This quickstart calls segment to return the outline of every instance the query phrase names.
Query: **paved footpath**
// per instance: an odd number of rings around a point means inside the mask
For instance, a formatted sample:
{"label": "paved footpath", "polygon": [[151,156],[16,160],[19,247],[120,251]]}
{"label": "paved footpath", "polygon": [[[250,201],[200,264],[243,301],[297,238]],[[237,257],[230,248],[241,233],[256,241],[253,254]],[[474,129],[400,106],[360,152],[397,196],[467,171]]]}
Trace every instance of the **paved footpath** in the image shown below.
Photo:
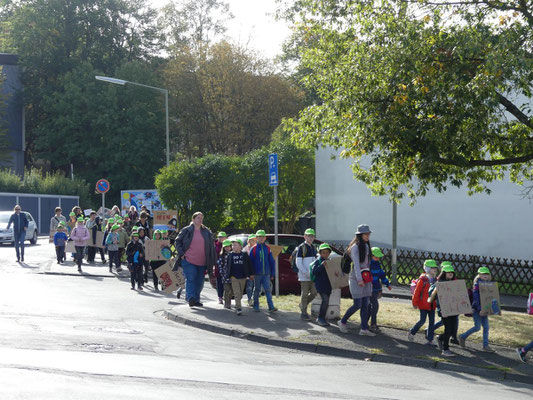
{"label": "paved footpath", "polygon": [[[164,311],[167,318],[180,323],[217,333],[290,349],[370,361],[374,361],[467,373],[500,380],[510,380],[533,384],[533,360],[529,359],[529,364],[524,364],[519,361],[514,348],[492,346],[497,353],[487,353],[480,350],[481,344],[469,342],[466,350],[452,344],[451,350],[458,355],[452,359],[443,359],[437,347],[425,346],[423,334],[417,334],[414,342],[408,342],[406,331],[382,327],[383,332],[374,337],[358,336],[359,324],[348,323],[349,333],[345,334],[340,332],[334,321],[330,327],[321,327],[314,322],[301,321],[299,313],[282,311],[272,314],[263,309],[259,313],[253,312],[252,308],[244,306],[243,315],[239,316],[232,310],[225,309],[218,303],[214,289],[206,287],[202,293],[204,308],[190,308],[185,302]],[[352,319],[358,320],[358,313]]]}

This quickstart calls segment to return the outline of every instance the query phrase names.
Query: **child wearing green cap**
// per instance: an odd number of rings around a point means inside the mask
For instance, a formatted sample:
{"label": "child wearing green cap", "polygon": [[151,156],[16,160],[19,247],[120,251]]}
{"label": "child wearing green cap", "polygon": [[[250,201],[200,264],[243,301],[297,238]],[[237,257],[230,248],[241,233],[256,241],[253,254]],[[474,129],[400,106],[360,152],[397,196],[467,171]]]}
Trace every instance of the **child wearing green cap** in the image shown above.
{"label": "child wearing green cap", "polygon": [[230,240],[226,240],[222,243],[222,247],[220,255],[217,261],[218,270],[220,274],[224,289],[223,296],[224,304],[224,308],[231,309],[231,299],[233,295],[233,292],[231,283],[231,279],[228,275],[228,262],[229,254],[232,249],[232,244]]}
{"label": "child wearing green cap", "polygon": [[318,325],[325,327],[331,325],[326,321],[326,316],[329,305],[329,298],[332,291],[332,287],[325,267],[325,263],[331,254],[331,247],[326,243],[322,243],[319,247],[318,251],[319,255],[310,265],[310,279],[315,283],[317,292],[321,297],[321,303],[317,320]]}
{"label": "child wearing green cap", "polygon": [[75,247],[76,251],[76,259],[78,267],[78,272],[82,273],[81,265],[84,254],[86,242],[90,237],[88,229],[84,225],[85,221],[83,217],[79,217],[77,221],[77,225],[73,229],[71,232],[70,237],[74,242]]}
{"label": "child wearing green cap", "polygon": [[[219,304],[223,304],[224,289],[224,285],[222,279],[218,266],[218,264],[215,264],[214,269],[214,275],[216,279],[216,287],[218,296]],[[222,231],[217,234],[217,239],[215,242],[215,251],[218,259],[222,253],[223,243],[227,238],[227,234]]]}
{"label": "child wearing green cap", "polygon": [[370,316],[371,323],[369,328],[370,332],[379,333],[380,329],[377,325],[377,315],[379,308],[379,300],[382,296],[382,284],[386,286],[390,292],[392,289],[391,284],[387,278],[385,271],[381,268],[380,260],[384,255],[379,247],[372,247],[371,252],[372,254],[370,264],[370,270],[373,279],[372,284],[373,288],[373,292],[370,298],[368,315]]}
{"label": "child wearing green cap", "polygon": [[135,290],[135,282],[137,282],[138,290],[143,291],[143,282],[144,284],[143,269],[144,261],[145,257],[144,248],[142,244],[139,240],[139,233],[133,233],[131,241],[127,244],[126,251],[127,258],[128,262],[128,268],[130,272],[131,290]]}
{"label": "child wearing green cap", "polygon": [[226,274],[223,278],[225,280],[229,279],[231,283],[233,295],[234,293],[236,311],[237,315],[242,315],[242,309],[241,300],[246,287],[246,282],[248,278],[254,279],[251,270],[251,262],[248,254],[242,251],[242,242],[239,238],[232,241],[232,250],[228,256]]}
{"label": "child wearing green cap", "polygon": [[[492,281],[490,271],[487,267],[482,267],[478,269],[478,273],[473,282],[473,298],[472,305],[474,325],[472,328],[459,336],[459,342],[461,347],[465,348],[466,339],[472,334],[479,331],[483,326],[483,351],[490,352],[495,352],[489,345],[489,321],[488,316],[485,311],[481,310],[480,285],[486,284]],[[498,314],[501,315],[501,310]]]}
{"label": "child wearing green cap", "polygon": [[112,267],[114,262],[117,273],[122,271],[119,261],[118,257],[118,253],[119,233],[118,235],[119,225],[113,225],[110,229],[110,231],[107,236],[105,240],[108,249],[109,263],[109,272],[112,272]]}
{"label": "child wearing green cap", "polygon": [[[450,339],[451,343],[456,344],[460,344],[458,337],[459,320],[459,316],[455,316],[457,320],[455,326],[455,330],[452,335],[452,338]],[[438,329],[444,325],[442,319],[439,322],[435,323],[433,327],[433,332],[436,332],[437,330]],[[446,266],[451,267],[453,268],[452,263],[449,261],[442,261],[441,264],[441,268],[448,267]],[[426,329],[425,332],[426,340],[428,336],[428,329]]]}
{"label": "child wearing green cap", "polygon": [[55,247],[57,260],[57,265],[64,261],[65,255],[65,251],[66,241],[69,239],[64,231],[64,224],[62,220],[57,226],[55,234],[53,239]]}

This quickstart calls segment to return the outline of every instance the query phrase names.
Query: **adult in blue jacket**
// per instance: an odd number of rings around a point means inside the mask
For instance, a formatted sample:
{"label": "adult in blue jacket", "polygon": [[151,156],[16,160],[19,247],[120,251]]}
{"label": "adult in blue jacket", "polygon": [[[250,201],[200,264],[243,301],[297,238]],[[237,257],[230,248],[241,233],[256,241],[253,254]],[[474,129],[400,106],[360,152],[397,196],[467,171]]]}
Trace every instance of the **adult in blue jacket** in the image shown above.
{"label": "adult in blue jacket", "polygon": [[13,224],[13,235],[17,258],[17,262],[24,261],[24,243],[25,239],[26,231],[28,227],[28,221],[25,213],[22,213],[20,205],[16,205],[14,208],[14,212],[11,216],[8,223],[7,228],[8,230]]}
{"label": "adult in blue jacket", "polygon": [[269,312],[276,312],[277,310],[273,303],[270,284],[270,280],[274,278],[275,274],[275,262],[269,247],[265,244],[266,234],[264,230],[258,230],[256,233],[257,244],[250,249],[250,258],[252,265],[255,286],[254,293],[254,301],[253,305],[254,311],[259,312],[259,297],[261,290],[261,286],[263,287],[267,301]]}

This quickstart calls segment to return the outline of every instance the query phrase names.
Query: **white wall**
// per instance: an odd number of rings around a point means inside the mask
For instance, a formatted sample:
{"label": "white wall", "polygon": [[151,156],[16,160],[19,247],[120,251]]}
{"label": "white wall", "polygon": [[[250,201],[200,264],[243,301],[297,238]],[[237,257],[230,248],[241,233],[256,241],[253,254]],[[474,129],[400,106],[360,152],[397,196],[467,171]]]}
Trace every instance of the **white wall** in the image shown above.
{"label": "white wall", "polygon": [[[520,196],[521,188],[508,182],[498,182],[490,185],[492,195],[480,194],[468,196],[466,189],[449,188],[443,195],[432,191],[425,197],[419,198],[414,206],[410,207],[406,199],[398,207],[398,246],[434,251],[525,259],[533,259],[533,204]],[[392,205],[386,197],[373,197],[365,185],[354,180],[349,164],[349,160],[331,160],[331,155],[340,153],[330,149],[321,149],[316,152],[316,215],[317,235],[320,239],[333,242],[346,241],[352,238],[358,224],[368,223],[373,231],[371,241],[390,245],[392,238]]]}

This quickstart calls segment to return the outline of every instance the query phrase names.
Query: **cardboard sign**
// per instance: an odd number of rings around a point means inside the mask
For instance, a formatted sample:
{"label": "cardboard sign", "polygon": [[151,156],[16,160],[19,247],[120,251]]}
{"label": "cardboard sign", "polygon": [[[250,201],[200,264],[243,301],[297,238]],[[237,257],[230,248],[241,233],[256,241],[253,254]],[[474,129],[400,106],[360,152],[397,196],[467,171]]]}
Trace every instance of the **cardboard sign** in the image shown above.
{"label": "cardboard sign", "polygon": [[498,286],[498,282],[484,282],[480,280],[479,283],[480,298],[481,308],[480,312],[484,315],[496,315],[500,314],[500,299]]}
{"label": "cardboard sign", "polygon": [[65,249],[65,253],[76,253],[75,244],[74,246],[74,241],[67,241],[66,244]]}
{"label": "cardboard sign", "polygon": [[170,240],[148,240],[145,244],[145,248],[146,260],[153,261],[166,261],[161,252],[164,247],[170,247]]}
{"label": "cardboard sign", "polygon": [[153,225],[154,229],[167,229],[168,224],[172,219],[176,219],[177,217],[177,211],[175,210],[154,210],[153,213]]}
{"label": "cardboard sign", "polygon": [[452,280],[454,281],[437,282],[437,294],[441,310],[442,317],[445,317],[472,313],[472,307],[470,303],[465,280]]}
{"label": "cardboard sign", "polygon": [[528,314],[533,315],[533,293],[530,293],[527,302],[527,312]]}
{"label": "cardboard sign", "polygon": [[268,245],[271,251],[274,258],[275,260],[283,250],[284,246]]}
{"label": "cardboard sign", "polygon": [[92,209],[85,209],[84,211],[84,215],[86,216],[90,216],[90,214],[92,211]]}
{"label": "cardboard sign", "polygon": [[349,285],[349,274],[343,274],[341,267],[341,263],[342,257],[333,257],[335,258],[329,259],[325,262],[325,266],[332,289],[337,289],[345,287]]}
{"label": "cardboard sign", "polygon": [[185,286],[185,277],[184,279],[182,268],[180,268],[176,271],[172,271],[172,265],[174,265],[175,260],[173,259],[163,265],[155,269],[156,276],[157,276],[161,284],[162,289],[165,293],[169,294],[173,291]]}
{"label": "cardboard sign", "polygon": [[96,234],[96,240],[93,244],[92,232],[88,232],[90,233],[90,238],[87,242],[89,243],[87,245],[91,247],[104,248],[103,242],[104,236],[104,232],[100,231],[97,231]]}

